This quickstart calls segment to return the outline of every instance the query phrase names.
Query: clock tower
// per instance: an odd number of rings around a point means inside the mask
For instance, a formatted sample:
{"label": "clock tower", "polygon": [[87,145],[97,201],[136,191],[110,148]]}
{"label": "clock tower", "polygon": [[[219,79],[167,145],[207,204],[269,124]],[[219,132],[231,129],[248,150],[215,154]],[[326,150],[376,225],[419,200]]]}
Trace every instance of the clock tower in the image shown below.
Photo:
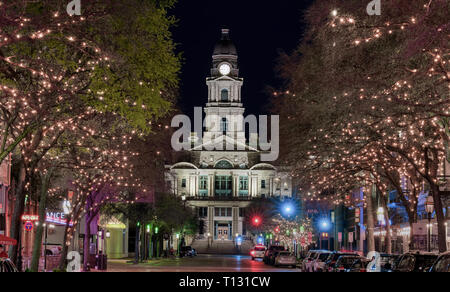
{"label": "clock tower", "polygon": [[206,121],[206,125],[205,140],[211,140],[216,141],[216,139],[223,136],[227,136],[240,143],[245,144],[245,130],[243,126],[244,114],[245,110],[241,101],[241,89],[243,85],[243,79],[239,77],[238,57],[236,47],[230,39],[230,29],[222,29],[222,34],[221,39],[215,46],[212,59],[211,77],[207,78],[208,94],[208,102],[205,107]]}

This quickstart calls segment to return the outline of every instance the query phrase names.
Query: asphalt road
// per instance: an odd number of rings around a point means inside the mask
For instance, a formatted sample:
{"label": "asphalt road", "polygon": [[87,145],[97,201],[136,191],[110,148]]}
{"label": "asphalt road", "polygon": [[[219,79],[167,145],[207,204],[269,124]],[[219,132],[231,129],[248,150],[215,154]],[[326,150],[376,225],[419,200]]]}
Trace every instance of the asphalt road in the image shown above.
{"label": "asphalt road", "polygon": [[296,269],[278,268],[266,265],[260,260],[252,261],[250,257],[242,256],[229,256],[207,255],[200,255],[193,258],[153,260],[147,263],[142,263],[137,265],[130,263],[130,260],[108,260],[108,272],[300,272]]}

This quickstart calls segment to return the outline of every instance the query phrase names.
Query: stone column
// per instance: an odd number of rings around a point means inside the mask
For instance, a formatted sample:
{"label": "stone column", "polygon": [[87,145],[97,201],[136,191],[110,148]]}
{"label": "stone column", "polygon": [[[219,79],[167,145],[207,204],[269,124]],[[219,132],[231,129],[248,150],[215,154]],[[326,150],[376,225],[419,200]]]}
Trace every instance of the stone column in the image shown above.
{"label": "stone column", "polygon": [[235,236],[239,231],[238,227],[239,219],[239,208],[237,207],[233,207],[233,211],[232,212],[233,216],[232,229],[232,236],[235,237]]}
{"label": "stone column", "polygon": [[209,175],[210,181],[209,191],[210,197],[214,197],[215,195],[215,175],[213,174],[211,174]]}
{"label": "stone column", "polygon": [[212,234],[211,235],[211,238],[214,238],[214,207],[209,207],[208,210],[208,233]]}
{"label": "stone column", "polygon": [[274,178],[272,177],[271,176],[269,184],[270,192],[270,197],[273,197],[274,191]]}
{"label": "stone column", "polygon": [[238,197],[239,191],[239,176],[235,174],[233,176],[233,197]]}

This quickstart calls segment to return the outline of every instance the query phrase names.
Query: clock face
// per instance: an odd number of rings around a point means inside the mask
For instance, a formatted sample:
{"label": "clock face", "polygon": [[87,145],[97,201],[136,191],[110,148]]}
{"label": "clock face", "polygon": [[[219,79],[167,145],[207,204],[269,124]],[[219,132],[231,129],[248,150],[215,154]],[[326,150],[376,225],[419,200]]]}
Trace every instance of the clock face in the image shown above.
{"label": "clock face", "polygon": [[222,75],[226,75],[230,74],[231,70],[231,66],[228,64],[222,64],[221,66],[220,64],[219,71]]}

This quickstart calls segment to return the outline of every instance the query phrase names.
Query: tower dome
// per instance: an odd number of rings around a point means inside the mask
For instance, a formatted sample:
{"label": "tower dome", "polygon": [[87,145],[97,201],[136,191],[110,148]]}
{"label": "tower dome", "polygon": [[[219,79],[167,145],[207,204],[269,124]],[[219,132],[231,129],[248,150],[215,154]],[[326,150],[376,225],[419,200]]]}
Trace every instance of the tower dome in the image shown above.
{"label": "tower dome", "polygon": [[230,37],[230,30],[228,29],[222,29],[222,36],[220,41],[215,45],[213,56],[222,55],[230,55],[237,56],[237,51],[235,46],[231,40]]}

